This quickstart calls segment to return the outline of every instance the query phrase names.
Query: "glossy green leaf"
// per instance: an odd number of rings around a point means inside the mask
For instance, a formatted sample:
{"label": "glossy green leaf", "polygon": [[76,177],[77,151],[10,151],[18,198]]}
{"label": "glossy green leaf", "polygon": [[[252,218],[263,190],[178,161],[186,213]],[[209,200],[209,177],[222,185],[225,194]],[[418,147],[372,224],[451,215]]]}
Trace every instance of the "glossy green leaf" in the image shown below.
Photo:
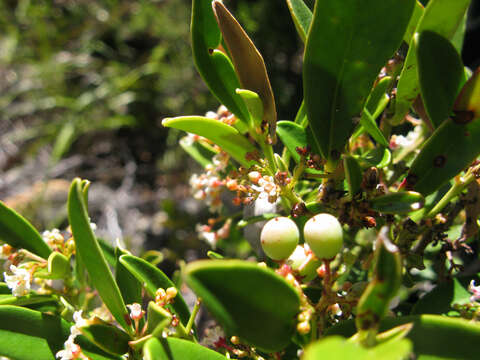
{"label": "glossy green leaf", "polygon": [[409,341],[404,339],[390,341],[373,348],[367,349],[346,339],[338,336],[331,336],[314,343],[307,348],[301,360],[319,360],[317,359],[328,360],[346,359],[365,360],[378,359],[387,360],[400,360],[407,359],[411,351],[411,345]]}
{"label": "glossy green leaf", "polygon": [[297,147],[303,148],[308,145],[306,131],[304,127],[291,121],[279,121],[277,124],[277,134],[280,139],[290,153],[295,162],[298,163],[300,159],[300,156],[296,150]]}
{"label": "glossy green leaf", "polygon": [[81,179],[75,178],[71,185],[68,198],[68,216],[76,246],[77,255],[79,255],[84,263],[89,275],[91,283],[94,285],[103,301],[119,324],[126,330],[131,332],[132,328],[130,323],[125,320],[129,319],[127,310],[119,289],[108,266],[102,251],[90,226],[90,221],[86,209],[85,198],[81,184]]}
{"label": "glossy green leaf", "polygon": [[[16,306],[5,305],[0,307],[0,355],[17,360],[54,360],[57,352],[63,349],[64,343],[70,334],[70,328],[71,324],[60,318],[55,316],[24,308]],[[86,341],[82,336],[76,339],[81,347],[83,352],[93,360],[116,359],[121,359],[115,356],[110,356]]]}
{"label": "glossy green leaf", "polygon": [[129,351],[129,345],[128,343],[131,339],[129,335],[117,327],[104,323],[106,324],[94,324],[80,328],[81,333],[88,339],[104,351],[114,355],[122,355]]}
{"label": "glossy green leaf", "polygon": [[386,147],[388,147],[388,142],[376,123],[376,119],[385,109],[390,99],[387,93],[392,80],[391,77],[383,77],[372,90],[368,98],[361,117],[360,119],[360,123],[364,128],[377,142]]}
{"label": "glossy green leaf", "polygon": [[411,41],[413,40],[413,36],[420,20],[423,15],[424,11],[424,6],[418,1],[420,0],[416,0],[416,3],[406,31],[403,40],[404,40],[406,44],[410,45]]}
{"label": "glossy green leaf", "polygon": [[361,168],[357,161],[354,157],[350,156],[345,156],[343,161],[344,165],[345,177],[348,183],[350,195],[353,196],[358,193],[361,189],[361,185],[363,177],[363,173]]}
{"label": "glossy green leaf", "polygon": [[289,342],[294,330],[294,318],[299,310],[299,297],[295,290],[282,278],[269,269],[261,267],[254,263],[237,260],[206,260],[188,264],[185,270],[187,283],[203,301],[205,305],[209,310],[223,326],[228,335],[236,335],[252,345],[266,352],[278,351],[284,348]]}
{"label": "glossy green leaf", "polygon": [[2,202],[0,200],[0,239],[14,248],[23,248],[45,259],[47,259],[52,251],[47,244],[43,241],[42,237],[39,233],[26,219]]}
{"label": "glossy green leaf", "polygon": [[167,327],[171,324],[172,317],[171,313],[162,307],[158,305],[154,302],[150,301],[148,305],[147,317],[148,319],[147,333],[151,334],[155,336],[162,336],[162,330]]}
{"label": "glossy green leaf", "polygon": [[[416,32],[420,33],[427,30],[432,31],[450,40],[460,25],[469,4],[471,0],[458,0],[454,1],[448,0],[435,0],[430,2],[425,9],[422,17],[417,25]],[[416,98],[420,91],[418,76],[418,66],[415,46],[411,46],[409,50],[398,82],[397,89],[395,111],[395,115],[391,121],[394,125],[400,123],[408,112],[411,105]]]}
{"label": "glossy green leaf", "polygon": [[258,94],[253,91],[245,89],[236,89],[236,93],[240,95],[244,101],[254,123],[255,127],[260,127],[261,125],[264,114],[262,101]]}
{"label": "glossy green leaf", "polygon": [[452,178],[458,174],[475,160],[480,153],[480,121],[476,120],[468,123],[464,125],[455,123],[452,119],[448,119],[441,124],[427,141],[421,151],[412,164],[407,177],[407,186],[415,191],[422,193],[425,196],[433,192],[438,189]]}
{"label": "glossy green leaf", "polygon": [[[413,351],[416,355],[418,360],[474,360],[478,359],[478,347],[471,344],[477,344],[480,339],[480,325],[464,319],[435,315],[413,315],[391,318],[386,318],[381,322],[380,331],[384,331],[403,324],[410,323],[414,324],[412,330],[408,333],[407,338],[411,340],[413,345]],[[333,327],[329,328],[325,333],[329,336],[334,335],[351,336],[356,332],[353,320],[344,321]]]}
{"label": "glossy green leaf", "polygon": [[461,115],[466,116],[467,120],[471,120],[480,118],[480,68],[478,68],[472,76],[463,87],[455,102],[454,107],[455,112],[457,112],[457,116]]}
{"label": "glossy green leaf", "polygon": [[453,309],[453,304],[465,304],[470,302],[470,297],[471,295],[455,277],[453,280],[442,283],[438,285],[432,290],[421,298],[414,306],[411,313],[414,314],[446,314]]}
{"label": "glossy green leaf", "polygon": [[227,46],[236,72],[243,88],[254,92],[258,94],[263,104],[263,119],[269,126],[270,136],[275,139],[275,128],[277,117],[275,102],[272,89],[263,58],[251,40],[241,26],[233,16],[221,2],[214,0],[212,4],[215,15],[225,42]]}
{"label": "glossy green leaf", "polygon": [[333,162],[338,161],[346,143],[354,128],[352,118],[360,115],[365,101],[376,77],[381,68],[394,53],[399,46],[405,32],[415,4],[414,0],[401,1],[393,0],[351,0],[343,1],[329,0],[316,2],[313,21],[308,34],[305,51],[303,76],[305,101],[311,129],[320,146],[323,156]]}
{"label": "glossy green leaf", "polygon": [[420,209],[423,205],[425,200],[423,196],[419,193],[411,191],[402,191],[398,192],[392,193],[386,195],[380,196],[370,200],[370,206],[372,210],[387,214],[399,214],[408,213]]}
{"label": "glossy green leaf", "polygon": [[97,240],[108,264],[112,267],[115,267],[116,263],[115,250],[111,244],[104,240],[100,238],[97,238]]}
{"label": "glossy green leaf", "polygon": [[392,155],[389,149],[384,147],[376,147],[361,156],[357,158],[362,165],[362,166],[367,167],[374,166],[378,168],[383,168],[389,165],[392,159]]}
{"label": "glossy green leaf", "polygon": [[226,360],[225,356],[208,348],[192,342],[172,337],[164,339],[153,338],[147,341],[143,349],[144,353],[144,360],[185,360],[189,359],[202,360]]}
{"label": "glossy green leaf", "polygon": [[231,111],[246,125],[250,122],[248,111],[243,101],[239,95],[235,93],[236,89],[241,87],[232,63],[226,54],[218,49],[221,43],[221,34],[215,18],[210,0],[193,0],[192,7],[191,32],[193,56],[196,67],[198,71],[214,96]]}
{"label": "glossy green leaf", "polygon": [[203,167],[204,167],[212,163],[212,157],[217,153],[214,148],[210,146],[205,144],[201,141],[191,141],[189,137],[184,137],[180,139],[179,143],[182,148],[195,160]]}
{"label": "glossy green leaf", "polygon": [[58,298],[56,296],[48,295],[42,295],[30,294],[23,296],[14,296],[10,294],[0,294],[0,305],[10,305],[23,306],[35,304],[45,303],[53,301],[58,301]]}
{"label": "glossy green leaf", "polygon": [[374,259],[374,275],[358,302],[357,309],[356,325],[362,339],[363,337],[362,332],[366,333],[373,331],[377,332],[380,320],[387,314],[389,303],[397,293],[401,285],[402,271],[402,262],[399,250],[388,238],[388,228],[384,226],[378,236],[375,248]]}
{"label": "glossy green leaf", "polygon": [[242,135],[234,128],[231,126],[214,119],[197,116],[182,116],[184,117],[169,118],[162,120],[162,126],[174,128],[193,133],[204,137],[210,140],[219,146],[241,164],[247,167],[253,164],[253,161],[247,161],[246,158],[247,153],[255,151],[255,147]]}
{"label": "glossy green leaf", "polygon": [[115,278],[123,298],[125,304],[142,303],[142,285],[140,281],[119,261],[120,256],[130,254],[129,252],[118,247],[115,250],[117,260],[115,268]]}
{"label": "glossy green leaf", "polygon": [[[156,290],[160,288],[166,289],[170,287],[175,287],[174,283],[159,269],[146,261],[132,255],[124,255],[120,257],[120,261],[145,287],[149,295],[153,298],[155,297]],[[173,310],[177,313],[183,325],[186,325],[190,317],[190,311],[179,291],[172,305]]]}
{"label": "glossy green leaf", "polygon": [[459,55],[451,43],[446,39],[437,33],[430,31],[424,31],[415,35],[415,45],[417,50],[418,68],[418,74],[423,101],[428,115],[434,126],[437,127],[450,116],[464,73],[464,68]]}
{"label": "glossy green leaf", "polygon": [[309,8],[304,2],[303,0],[287,0],[287,4],[293,20],[294,24],[299,35],[303,42],[306,42],[307,35],[313,16],[312,12]]}
{"label": "glossy green leaf", "polygon": [[58,252],[52,252],[48,258],[47,269],[50,275],[50,278],[55,279],[60,279],[64,277],[70,273],[71,269],[70,265],[70,261],[67,257],[62,254]]}

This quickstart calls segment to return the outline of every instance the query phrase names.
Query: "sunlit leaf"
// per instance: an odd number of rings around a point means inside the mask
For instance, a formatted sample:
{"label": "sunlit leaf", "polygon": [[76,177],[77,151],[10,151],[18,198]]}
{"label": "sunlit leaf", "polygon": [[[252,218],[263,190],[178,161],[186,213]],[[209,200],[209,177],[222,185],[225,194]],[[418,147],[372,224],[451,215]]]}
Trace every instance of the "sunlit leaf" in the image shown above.
{"label": "sunlit leaf", "polygon": [[147,341],[144,347],[144,354],[145,360],[184,360],[188,359],[203,360],[226,360],[227,358],[219,353],[209,349],[208,348],[192,342],[172,337],[169,337],[165,339],[161,339],[153,338]]}

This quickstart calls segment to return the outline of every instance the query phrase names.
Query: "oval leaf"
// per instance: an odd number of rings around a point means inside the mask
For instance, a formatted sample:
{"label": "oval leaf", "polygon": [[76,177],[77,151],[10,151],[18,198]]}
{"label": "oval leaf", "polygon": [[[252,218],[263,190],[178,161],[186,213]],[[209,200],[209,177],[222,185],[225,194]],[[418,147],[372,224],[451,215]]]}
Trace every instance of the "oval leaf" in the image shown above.
{"label": "oval leaf", "polygon": [[407,186],[420,193],[425,196],[433,192],[438,189],[472,163],[480,153],[480,119],[471,122],[465,125],[455,123],[452,119],[448,119],[441,124],[427,141],[421,151],[415,159],[411,166],[407,180]]}
{"label": "oval leaf", "polygon": [[253,164],[253,161],[247,161],[246,158],[247,153],[254,152],[256,149],[249,141],[234,128],[217,120],[209,118],[197,116],[182,116],[184,117],[168,118],[163,120],[162,125],[166,127],[170,127],[193,133],[204,137],[210,140],[219,146],[241,164],[247,167]]}
{"label": "oval leaf", "polygon": [[214,15],[210,1],[200,0],[193,0],[192,9],[191,31],[193,56],[196,67],[198,71],[214,96],[231,111],[242,121],[246,124],[250,122],[248,111],[241,97],[235,93],[236,89],[241,87],[240,83],[235,73],[233,65],[228,57],[222,52],[217,49],[221,42],[221,34]]}
{"label": "oval leaf", "polygon": [[297,147],[303,148],[308,145],[307,139],[307,135],[304,127],[298,124],[291,121],[279,121],[277,124],[277,134],[282,142],[288,150],[297,164],[300,160],[300,156],[296,150]]}
{"label": "oval leaf", "polygon": [[259,95],[263,104],[263,120],[269,124],[270,135],[274,142],[275,136],[275,126],[277,118],[274,96],[268,76],[263,58],[251,40],[238,22],[220,1],[213,1],[212,4],[216,18],[232,59],[237,74],[241,84],[242,88],[253,91]]}
{"label": "oval leaf", "polygon": [[[122,255],[119,260],[125,267],[129,271],[144,285],[149,295],[154,299],[157,288],[161,288],[166,289],[170,287],[175,287],[174,283],[159,269],[142,259],[131,255]],[[179,291],[172,305],[173,310],[177,313],[183,325],[187,325],[190,315],[190,311]]]}
{"label": "oval leaf", "polygon": [[104,351],[114,355],[122,355],[129,351],[129,345],[128,343],[131,339],[129,335],[115,326],[104,324],[92,324],[92,325],[81,327],[80,330],[83,335]]}
{"label": "oval leaf", "polygon": [[205,305],[223,326],[229,335],[236,335],[258,348],[268,352],[278,351],[284,348],[289,342],[294,330],[294,318],[299,310],[299,296],[291,286],[281,277],[269,269],[260,267],[256,264],[238,260],[206,260],[188,264],[186,268],[186,282],[203,300]]}
{"label": "oval leaf", "polygon": [[397,214],[408,213],[420,209],[423,205],[425,200],[423,196],[419,193],[411,191],[402,191],[381,196],[375,198],[370,201],[370,205],[371,209],[380,212],[388,214]]}
{"label": "oval leaf", "polygon": [[89,274],[91,283],[95,286],[100,296],[114,317],[123,328],[130,332],[133,331],[131,324],[125,320],[130,318],[119,289],[108,266],[102,251],[90,226],[90,221],[86,210],[85,199],[80,178],[75,178],[71,185],[68,198],[68,216],[76,246],[77,255],[80,256]]}
{"label": "oval leaf", "polygon": [[351,134],[354,127],[352,118],[360,115],[365,100],[380,69],[394,53],[400,44],[415,5],[415,0],[400,1],[394,0],[353,0],[341,1],[329,0],[316,2],[313,19],[306,43],[303,75],[305,100],[310,126],[319,143],[323,156],[333,162],[338,161],[348,138]]}
{"label": "oval leaf", "polygon": [[[461,23],[470,2],[470,0],[458,0],[454,1],[448,0],[437,0],[430,1],[425,9],[422,17],[417,25],[416,32],[420,33],[427,30],[433,31],[448,39],[452,38]],[[420,90],[418,76],[418,65],[415,46],[410,46],[398,83],[397,88],[395,108],[395,114],[391,121],[394,125],[400,123],[408,112],[411,105],[418,95]]]}
{"label": "oval leaf", "polygon": [[52,251],[48,245],[43,241],[42,237],[39,233],[26,219],[2,202],[0,200],[0,239],[15,248],[23,248],[45,259],[47,259]]}
{"label": "oval leaf", "polygon": [[449,41],[437,33],[430,31],[425,31],[420,34],[415,36],[415,45],[417,50],[418,68],[418,74],[423,101],[428,115],[435,127],[437,127],[450,116],[459,88],[464,72],[464,68],[458,52]]}
{"label": "oval leaf", "polygon": [[145,360],[184,360],[188,359],[203,360],[226,360],[227,358],[219,353],[202,346],[186,340],[170,337],[163,339],[153,338],[147,341],[143,348]]}

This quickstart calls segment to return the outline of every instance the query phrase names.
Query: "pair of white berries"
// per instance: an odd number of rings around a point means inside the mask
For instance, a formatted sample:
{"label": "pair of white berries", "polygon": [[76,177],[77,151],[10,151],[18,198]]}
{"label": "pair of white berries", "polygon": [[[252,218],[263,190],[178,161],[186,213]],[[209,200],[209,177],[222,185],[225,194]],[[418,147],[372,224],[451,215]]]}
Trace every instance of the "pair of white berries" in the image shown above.
{"label": "pair of white berries", "polygon": [[[335,217],[326,213],[322,213],[314,216],[306,222],[303,232],[305,241],[316,256],[320,259],[331,259],[340,251],[343,245],[343,231],[341,225]],[[274,260],[282,260],[288,258],[296,248],[299,240],[299,231],[295,222],[287,217],[278,217],[268,221],[263,228],[260,237],[262,247],[267,256]]]}

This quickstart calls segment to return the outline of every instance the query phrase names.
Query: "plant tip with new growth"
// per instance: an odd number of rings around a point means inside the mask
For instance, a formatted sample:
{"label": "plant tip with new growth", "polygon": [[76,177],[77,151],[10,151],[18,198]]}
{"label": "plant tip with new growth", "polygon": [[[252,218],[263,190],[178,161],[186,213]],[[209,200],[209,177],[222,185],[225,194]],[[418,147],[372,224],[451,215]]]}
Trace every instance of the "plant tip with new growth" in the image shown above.
{"label": "plant tip with new growth", "polygon": [[343,231],[341,226],[336,217],[326,213],[318,214],[308,220],[304,227],[304,237],[306,242],[317,257],[321,259],[332,259],[339,253],[343,245]]}
{"label": "plant tip with new growth", "polygon": [[280,260],[285,259],[290,256],[297,246],[299,239],[299,231],[297,226],[294,221],[286,217],[278,217],[268,221],[262,229],[260,238],[262,247],[267,256],[274,260]]}

